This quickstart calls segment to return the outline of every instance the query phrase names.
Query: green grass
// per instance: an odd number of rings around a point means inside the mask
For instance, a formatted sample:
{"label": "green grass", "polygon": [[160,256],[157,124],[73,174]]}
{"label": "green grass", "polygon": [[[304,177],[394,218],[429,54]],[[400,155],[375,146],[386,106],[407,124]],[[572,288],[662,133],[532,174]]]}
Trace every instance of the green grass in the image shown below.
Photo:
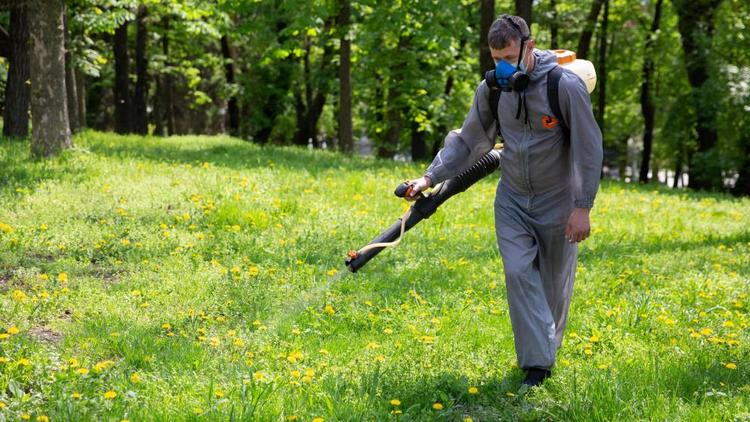
{"label": "green grass", "polygon": [[2,141],[0,156],[0,334],[0,421],[47,416],[52,420],[300,420],[483,420],[750,420],[750,316],[750,200],[604,182],[592,215],[594,235],[582,245],[569,322],[555,375],[542,388],[520,391],[500,260],[496,244],[492,206],[498,174],[485,179],[407,234],[400,247],[385,251],[355,275],[342,268],[346,251],[366,244],[405,211],[406,203],[391,194],[399,182],[420,175],[425,166],[342,156],[335,153],[253,145],[225,137],[140,138],[88,132],[74,139],[78,148],[48,162],[30,160],[26,143]]}

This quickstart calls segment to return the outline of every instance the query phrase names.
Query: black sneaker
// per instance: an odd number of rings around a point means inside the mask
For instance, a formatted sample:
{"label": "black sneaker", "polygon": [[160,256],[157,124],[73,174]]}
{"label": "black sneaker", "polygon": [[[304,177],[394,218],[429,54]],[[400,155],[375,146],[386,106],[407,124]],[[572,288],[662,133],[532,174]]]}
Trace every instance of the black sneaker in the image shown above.
{"label": "black sneaker", "polygon": [[551,370],[544,368],[540,368],[532,367],[528,368],[526,376],[522,384],[532,387],[542,384],[544,380],[552,375]]}

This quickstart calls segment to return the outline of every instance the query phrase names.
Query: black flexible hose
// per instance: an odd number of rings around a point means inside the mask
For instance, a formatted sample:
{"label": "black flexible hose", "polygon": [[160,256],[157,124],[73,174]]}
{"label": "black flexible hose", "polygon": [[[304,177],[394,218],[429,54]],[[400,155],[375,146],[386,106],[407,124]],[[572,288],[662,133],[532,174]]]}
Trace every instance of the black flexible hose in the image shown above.
{"label": "black flexible hose", "polygon": [[[468,169],[457,176],[442,183],[426,197],[422,196],[412,205],[410,214],[405,224],[404,231],[407,231],[422,220],[428,218],[435,213],[438,207],[451,197],[467,189],[481,179],[498,169],[501,161],[501,154],[499,150],[492,150],[482,157]],[[349,258],[345,263],[351,272],[355,272],[380,252],[384,247],[376,247],[361,253],[357,253]],[[401,218],[373,240],[370,244],[376,243],[391,242],[400,236],[401,230]],[[404,192],[404,189],[397,189],[396,192]]]}

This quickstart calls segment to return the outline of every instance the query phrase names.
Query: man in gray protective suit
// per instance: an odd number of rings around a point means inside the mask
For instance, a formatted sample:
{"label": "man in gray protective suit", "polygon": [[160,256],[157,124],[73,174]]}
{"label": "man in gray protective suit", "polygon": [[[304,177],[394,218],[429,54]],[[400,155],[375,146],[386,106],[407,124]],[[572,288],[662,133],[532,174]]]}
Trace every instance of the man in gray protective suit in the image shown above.
{"label": "man in gray protective suit", "polygon": [[[560,124],[554,119],[547,92],[547,73],[558,64],[554,52],[535,49],[526,22],[520,17],[503,15],[492,24],[488,36],[489,48],[499,68],[512,66],[511,71],[529,75],[528,87],[503,91],[498,104],[498,115],[504,145],[501,162],[502,176],[497,188],[494,202],[496,235],[504,267],[508,302],[518,364],[526,373],[524,384],[532,386],[540,384],[549,376],[563,338],[576,270],[577,244],[590,235],[589,213],[598,190],[602,161],[602,134],[592,114],[590,98],[584,82],[570,70],[562,70],[558,92],[561,116],[569,129],[569,142]],[[412,199],[419,192],[459,174],[493,148],[498,126],[489,105],[490,91],[487,81],[483,80],[477,88],[471,109],[461,128],[448,133],[443,146],[422,178],[412,181]],[[498,79],[499,84],[508,84],[508,80]]]}

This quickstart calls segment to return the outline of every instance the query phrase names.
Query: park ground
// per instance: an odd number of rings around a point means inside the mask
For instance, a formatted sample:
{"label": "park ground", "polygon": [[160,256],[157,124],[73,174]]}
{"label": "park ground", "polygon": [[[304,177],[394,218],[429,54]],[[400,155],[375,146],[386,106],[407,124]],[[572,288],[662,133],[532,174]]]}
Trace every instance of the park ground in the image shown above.
{"label": "park ground", "polygon": [[401,181],[421,176],[425,164],[399,163],[326,151],[255,145],[227,137],[126,137],[87,131],[75,137],[76,148],[48,161],[31,160],[26,143],[2,140],[0,155],[0,420],[328,420],[696,420],[750,420],[750,228],[750,199],[603,181],[592,215],[593,234],[579,248],[579,264],[567,331],[553,376],[540,388],[518,389],[523,375],[517,367],[492,212],[498,172],[483,180],[408,233],[398,247],[383,252],[355,275],[342,267],[346,251],[363,246],[404,212],[408,205],[391,193]]}

